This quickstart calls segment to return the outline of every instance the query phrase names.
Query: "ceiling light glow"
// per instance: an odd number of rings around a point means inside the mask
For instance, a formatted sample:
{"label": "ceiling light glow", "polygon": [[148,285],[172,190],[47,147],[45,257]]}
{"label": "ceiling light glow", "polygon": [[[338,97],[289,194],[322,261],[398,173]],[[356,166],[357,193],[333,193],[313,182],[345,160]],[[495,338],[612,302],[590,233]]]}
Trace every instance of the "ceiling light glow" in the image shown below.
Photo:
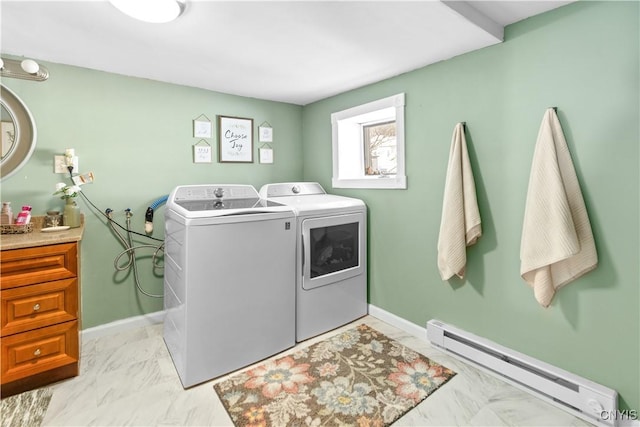
{"label": "ceiling light glow", "polygon": [[185,0],[109,0],[112,5],[125,14],[142,21],[152,23],[164,23],[172,21],[181,15],[185,7]]}

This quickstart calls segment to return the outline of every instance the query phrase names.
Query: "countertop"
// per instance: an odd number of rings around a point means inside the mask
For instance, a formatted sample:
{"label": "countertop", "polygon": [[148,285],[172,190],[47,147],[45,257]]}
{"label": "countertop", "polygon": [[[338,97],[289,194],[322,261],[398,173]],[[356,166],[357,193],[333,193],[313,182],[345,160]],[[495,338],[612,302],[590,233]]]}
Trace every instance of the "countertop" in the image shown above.
{"label": "countertop", "polygon": [[69,230],[50,232],[41,232],[44,216],[41,217],[33,217],[32,220],[34,227],[33,231],[29,233],[17,234],[4,234],[0,235],[0,250],[7,250],[41,246],[47,245],[81,241],[84,229],[84,220],[80,227],[67,229]]}

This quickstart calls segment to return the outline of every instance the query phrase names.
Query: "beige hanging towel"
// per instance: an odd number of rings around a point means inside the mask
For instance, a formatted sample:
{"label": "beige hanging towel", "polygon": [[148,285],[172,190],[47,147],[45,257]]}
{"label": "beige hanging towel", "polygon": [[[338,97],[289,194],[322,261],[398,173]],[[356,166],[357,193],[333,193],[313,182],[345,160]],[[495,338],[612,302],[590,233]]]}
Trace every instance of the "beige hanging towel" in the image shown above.
{"label": "beige hanging towel", "polygon": [[482,234],[480,216],[476,196],[475,184],[467,150],[464,127],[463,123],[458,123],[454,130],[452,140],[445,184],[442,214],[438,243],[438,267],[442,280],[447,280],[455,275],[463,279],[465,273],[466,265],[466,247],[473,245]]}
{"label": "beige hanging towel", "polygon": [[533,157],[526,203],[521,243],[521,276],[533,289],[536,300],[544,307],[548,307],[559,288],[592,270],[597,266],[597,254],[588,216],[577,178],[559,120],[553,108],[549,108],[545,113],[539,132]]}

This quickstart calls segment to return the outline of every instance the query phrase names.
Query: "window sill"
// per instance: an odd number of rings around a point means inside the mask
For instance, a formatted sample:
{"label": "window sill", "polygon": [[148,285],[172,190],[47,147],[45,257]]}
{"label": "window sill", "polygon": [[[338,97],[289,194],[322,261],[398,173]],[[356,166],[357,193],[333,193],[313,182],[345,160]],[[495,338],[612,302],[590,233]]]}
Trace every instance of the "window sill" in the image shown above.
{"label": "window sill", "polygon": [[332,186],[335,188],[349,188],[372,189],[406,189],[406,176],[400,176],[396,175],[395,177],[382,178],[378,177],[373,177],[350,179],[344,179],[332,178]]}

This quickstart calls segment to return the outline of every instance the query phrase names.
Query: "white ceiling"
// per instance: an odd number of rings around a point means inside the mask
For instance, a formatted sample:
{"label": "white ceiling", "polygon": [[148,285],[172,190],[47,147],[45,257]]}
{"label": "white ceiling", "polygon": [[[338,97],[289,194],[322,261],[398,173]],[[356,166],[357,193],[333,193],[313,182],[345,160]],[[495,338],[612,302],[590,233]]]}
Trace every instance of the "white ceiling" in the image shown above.
{"label": "white ceiling", "polygon": [[566,1],[324,1],[305,0],[291,1],[187,1],[186,10],[178,20],[165,24],[142,23],[124,15],[105,0],[64,1],[0,0],[0,49],[3,53],[207,89],[226,93],[302,105],[465,53],[501,42],[503,26],[572,2]]}

